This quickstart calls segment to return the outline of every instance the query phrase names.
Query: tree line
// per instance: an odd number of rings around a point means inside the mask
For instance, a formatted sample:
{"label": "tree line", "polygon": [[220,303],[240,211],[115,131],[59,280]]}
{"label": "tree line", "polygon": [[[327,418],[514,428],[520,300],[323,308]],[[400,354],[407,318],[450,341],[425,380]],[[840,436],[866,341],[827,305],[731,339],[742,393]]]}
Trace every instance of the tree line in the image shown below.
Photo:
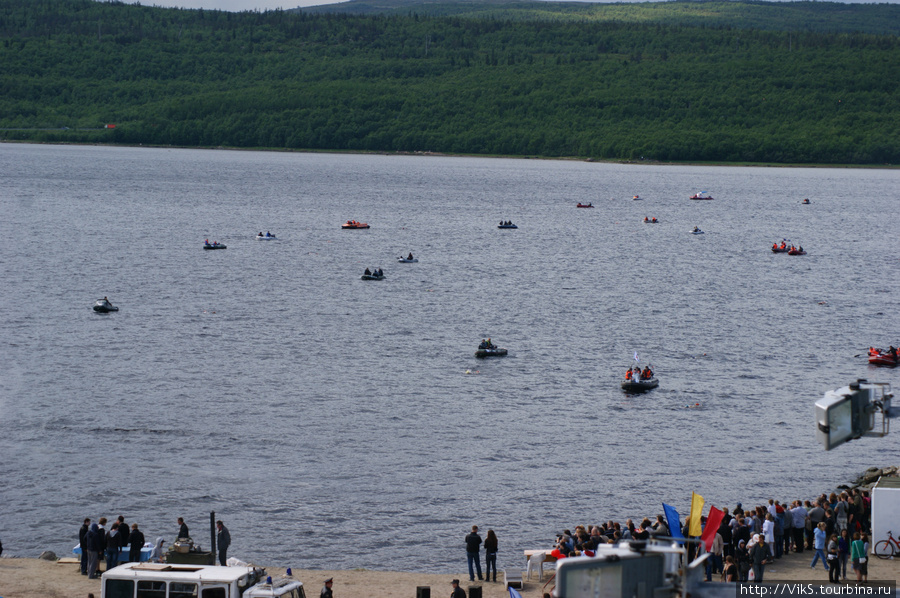
{"label": "tree line", "polygon": [[[280,11],[229,12],[157,8],[89,0],[6,0],[0,10],[0,139],[231,147],[522,155],[627,160],[880,164],[899,162],[900,44],[896,35],[847,31],[793,30],[676,24],[608,19],[397,14],[341,14]],[[813,11],[822,4],[822,22],[832,17],[829,3],[801,3]],[[648,5],[615,5],[618,12],[648,11]],[[896,15],[900,7],[879,4],[880,9]],[[868,10],[859,5],[844,5],[849,13]]]}

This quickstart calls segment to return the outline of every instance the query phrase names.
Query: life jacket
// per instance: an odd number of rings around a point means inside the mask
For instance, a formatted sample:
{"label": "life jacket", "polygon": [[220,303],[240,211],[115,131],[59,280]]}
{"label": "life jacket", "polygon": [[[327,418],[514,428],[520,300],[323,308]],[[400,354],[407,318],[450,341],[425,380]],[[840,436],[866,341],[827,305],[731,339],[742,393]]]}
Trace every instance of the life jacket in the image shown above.
{"label": "life jacket", "polygon": [[626,380],[631,380],[632,378],[633,373],[632,370],[629,369],[626,373],[627,374],[625,376]]}

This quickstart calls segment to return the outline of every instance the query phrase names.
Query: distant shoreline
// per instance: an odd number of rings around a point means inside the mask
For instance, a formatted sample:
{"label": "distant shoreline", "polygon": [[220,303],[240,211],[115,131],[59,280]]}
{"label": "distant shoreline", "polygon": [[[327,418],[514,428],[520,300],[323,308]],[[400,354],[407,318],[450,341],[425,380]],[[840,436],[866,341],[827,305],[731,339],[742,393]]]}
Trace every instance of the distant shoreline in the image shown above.
{"label": "distant shoreline", "polygon": [[0,138],[0,144],[15,144],[125,148],[179,149],[260,152],[313,154],[366,155],[468,158],[539,160],[544,161],[567,161],[606,164],[665,166],[753,167],[764,168],[818,168],[881,170],[900,170],[900,165],[882,164],[814,164],[792,163],[717,162],[665,162],[653,160],[638,161],[574,157],[557,157],[530,155],[457,154],[440,152],[402,151],[389,152],[385,151],[305,149],[285,148],[250,148],[226,146],[194,146],[104,143],[86,143],[53,141],[9,140]]}

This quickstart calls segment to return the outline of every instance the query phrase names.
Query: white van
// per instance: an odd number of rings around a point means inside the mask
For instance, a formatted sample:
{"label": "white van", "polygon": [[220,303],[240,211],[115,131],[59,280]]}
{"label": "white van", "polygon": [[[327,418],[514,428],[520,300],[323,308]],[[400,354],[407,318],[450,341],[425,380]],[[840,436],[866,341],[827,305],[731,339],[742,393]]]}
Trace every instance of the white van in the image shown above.
{"label": "white van", "polygon": [[275,579],[265,577],[265,570],[257,567],[235,567],[149,563],[125,563],[104,573],[101,578],[101,598],[261,598],[266,597],[289,598],[306,598],[302,583],[288,576]]}

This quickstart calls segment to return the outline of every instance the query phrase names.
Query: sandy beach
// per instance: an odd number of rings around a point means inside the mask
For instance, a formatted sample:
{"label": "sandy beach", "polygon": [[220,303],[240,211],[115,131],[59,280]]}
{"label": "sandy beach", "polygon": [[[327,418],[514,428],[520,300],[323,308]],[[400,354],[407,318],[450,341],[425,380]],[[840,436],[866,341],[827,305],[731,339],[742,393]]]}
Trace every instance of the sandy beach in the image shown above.
{"label": "sandy beach", "polygon": [[[470,586],[480,585],[484,598],[503,598],[509,596],[502,582],[468,582],[466,571],[465,553],[460,553],[459,574],[435,574],[394,571],[348,570],[293,570],[294,577],[303,582],[308,598],[318,597],[325,578],[334,577],[334,598],[361,598],[375,596],[382,598],[415,598],[417,586],[430,586],[432,596],[443,597],[449,596],[451,591],[450,581],[455,578],[461,579],[461,587],[467,591]],[[0,563],[0,598],[87,598],[89,592],[100,598],[100,582],[81,576],[78,563],[63,562],[59,563],[30,558],[1,558]],[[791,553],[765,568],[765,581],[819,581],[828,584],[827,573],[820,564],[814,572],[809,566],[814,553],[806,551],[800,554]],[[874,558],[869,561],[869,581],[888,580],[897,581],[900,577],[900,560],[883,560]],[[553,584],[545,586],[550,577],[545,566],[544,582],[538,582],[536,573],[521,592],[524,598],[540,598]],[[284,569],[268,569],[271,575],[283,574]],[[848,576],[855,578],[848,564]]]}

